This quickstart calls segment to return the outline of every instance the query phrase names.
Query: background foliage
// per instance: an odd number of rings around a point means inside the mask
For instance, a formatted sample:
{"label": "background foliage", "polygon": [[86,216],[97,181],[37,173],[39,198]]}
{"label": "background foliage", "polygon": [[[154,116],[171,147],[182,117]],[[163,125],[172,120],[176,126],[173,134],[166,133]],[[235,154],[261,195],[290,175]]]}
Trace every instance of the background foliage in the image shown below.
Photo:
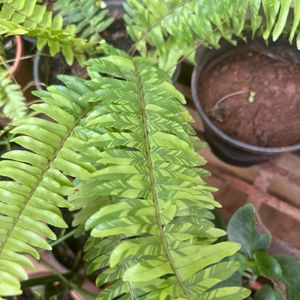
{"label": "background foliage", "polygon": [[[273,41],[277,40],[283,32],[287,32],[291,43],[296,39],[298,49],[300,49],[300,34],[298,30],[300,19],[300,2],[296,0],[214,0],[207,1],[203,0],[128,0],[125,6],[127,12],[126,21],[128,25],[128,32],[135,43],[136,48],[145,56],[152,56],[158,59],[160,67],[167,70],[174,65],[181,56],[193,57],[193,51],[201,44],[210,47],[219,48],[221,38],[225,39],[235,44],[235,37],[244,37],[245,33],[260,34],[267,41],[271,36]],[[290,12],[290,20],[287,18]]]}
{"label": "background foliage", "polygon": [[[48,10],[46,6],[40,3],[36,0],[1,0],[2,5],[0,13],[0,35],[26,35],[37,38],[37,46],[40,51],[46,44],[49,48],[51,56],[55,56],[61,50],[68,64],[72,64],[74,57],[82,64],[85,60],[85,53],[94,54],[100,51],[98,43],[100,39],[88,41],[85,38],[77,37],[78,27],[74,24],[66,24],[65,26],[62,16],[58,15],[54,16],[52,12]],[[97,24],[98,33],[100,28],[107,25],[101,18]],[[101,12],[103,18],[105,17],[106,11]],[[68,6],[71,13],[73,6]],[[86,12],[88,17],[89,17],[87,9]],[[100,12],[99,8],[96,12]],[[66,6],[68,3],[64,2]]]}
{"label": "background foliage", "polygon": [[54,3],[54,7],[57,12],[64,18],[64,22],[68,24],[72,24],[76,26],[76,35],[91,42],[97,42],[101,40],[100,33],[106,29],[113,22],[113,18],[107,17],[108,11],[106,8],[106,5],[104,1],[87,0],[59,0]]}

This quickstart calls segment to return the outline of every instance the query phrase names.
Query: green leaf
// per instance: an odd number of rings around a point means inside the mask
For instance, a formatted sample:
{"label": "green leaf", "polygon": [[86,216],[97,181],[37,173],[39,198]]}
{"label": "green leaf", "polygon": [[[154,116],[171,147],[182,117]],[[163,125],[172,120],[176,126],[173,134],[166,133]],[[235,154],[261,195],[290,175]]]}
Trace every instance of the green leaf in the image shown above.
{"label": "green leaf", "polygon": [[263,38],[266,40],[268,39],[271,33],[273,28],[280,8],[280,4],[281,0],[262,0],[262,4],[263,8],[266,18],[266,28],[263,34]]}
{"label": "green leaf", "polygon": [[279,279],[285,284],[286,288],[287,299],[290,300],[296,300],[300,299],[300,292],[299,288],[300,284],[300,261],[293,257],[285,255],[275,255],[274,257],[280,265],[282,270],[282,275],[280,276],[275,277],[275,279]]}
{"label": "green leaf", "polygon": [[239,270],[241,273],[247,269],[249,265],[248,260],[246,256],[240,252],[237,253],[230,258],[231,261],[235,261],[239,263]]}
{"label": "green leaf", "polygon": [[263,251],[258,251],[254,253],[254,267],[257,272],[256,274],[258,275],[262,275],[269,278],[277,278],[282,276],[282,270],[280,265],[275,258],[268,254],[267,252]]}
{"label": "green leaf", "polygon": [[292,28],[290,33],[289,42],[292,44],[294,38],[298,27],[300,22],[300,1],[294,1],[294,18]]}
{"label": "green leaf", "polygon": [[267,285],[263,285],[261,289],[260,289],[255,293],[254,300],[279,300],[276,296],[275,292],[271,286]]}
{"label": "green leaf", "polygon": [[240,251],[247,255],[251,259],[257,250],[265,250],[269,248],[271,241],[271,235],[267,233],[261,233],[257,231],[254,217],[255,209],[252,204],[246,204],[235,212],[229,222],[227,227],[228,237],[229,240],[239,243],[242,246]]}

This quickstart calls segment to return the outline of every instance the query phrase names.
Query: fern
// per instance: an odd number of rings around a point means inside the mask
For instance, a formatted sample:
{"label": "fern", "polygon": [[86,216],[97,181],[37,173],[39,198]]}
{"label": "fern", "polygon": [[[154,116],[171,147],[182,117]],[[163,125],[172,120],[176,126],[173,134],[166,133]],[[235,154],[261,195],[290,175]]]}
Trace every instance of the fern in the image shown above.
{"label": "fern", "polygon": [[55,2],[55,10],[58,11],[61,16],[64,17],[65,22],[69,24],[76,24],[76,34],[83,39],[87,39],[92,42],[97,42],[101,40],[100,33],[104,30],[113,22],[113,18],[107,18],[108,10],[103,8],[105,8],[105,4],[103,1],[87,0],[59,0]]}
{"label": "fern", "polygon": [[[300,35],[297,31],[300,21],[300,12],[299,1],[285,0],[212,0],[208,1],[188,0],[156,0],[152,1],[144,0],[129,0],[125,7],[127,14],[125,19],[128,26],[128,32],[135,43],[137,49],[144,55],[149,55],[149,49],[155,47],[156,51],[150,53],[158,59],[161,67],[167,69],[174,65],[180,56],[189,56],[193,50],[201,43],[207,46],[218,48],[220,39],[225,38],[235,44],[234,37],[236,36],[243,37],[245,30],[250,28],[254,35],[258,30],[263,33],[263,37],[267,40],[271,34],[274,41],[278,39],[282,32],[286,31],[290,33],[289,41],[292,43],[296,34],[296,38],[298,49],[300,49]],[[294,4],[294,15],[292,27],[288,25],[287,17],[293,2]],[[259,14],[261,9],[262,15]]]}
{"label": "fern", "polygon": [[[111,299],[119,296],[146,299],[170,298],[193,299],[242,299],[248,295],[248,291],[239,287],[214,287],[236,271],[239,264],[223,260],[238,250],[238,244],[227,242],[214,244],[224,231],[214,228],[209,210],[219,205],[211,195],[211,190],[200,177],[207,173],[199,167],[205,161],[193,150],[200,146],[188,121],[190,117],[183,105],[184,98],[170,83],[167,75],[141,58],[132,59],[124,54],[89,61],[89,70],[92,80],[88,81],[66,76],[61,77],[66,86],[53,86],[36,93],[44,102],[31,106],[34,111],[50,117],[53,121],[32,117],[20,120],[12,132],[18,135],[13,141],[26,149],[7,152],[0,163],[0,173],[5,179],[0,182],[0,298],[21,293],[19,281],[27,278],[26,269],[34,267],[26,254],[39,258],[39,250],[51,248],[47,239],[55,239],[55,234],[46,226],[66,227],[58,208],[65,207],[80,210],[73,224],[91,230],[91,237],[86,246],[86,258],[90,263],[89,272],[109,266],[98,278],[97,284],[110,283],[109,287],[99,295],[99,299]],[[80,183],[75,189],[70,178],[76,178]],[[73,199],[71,203],[64,198],[71,194]]]}
{"label": "fern", "polygon": [[86,246],[86,260],[90,262],[89,272],[106,268],[98,277],[97,282],[99,286],[110,282],[109,287],[99,294],[98,299],[114,299],[120,297],[128,299],[243,299],[248,295],[248,291],[239,287],[214,288],[215,285],[229,277],[237,270],[238,266],[233,262],[220,261],[236,252],[240,248],[237,244],[226,242],[214,244],[219,237],[225,234],[222,230],[216,229],[211,221],[212,215],[208,210],[220,205],[212,199],[211,189],[200,177],[207,173],[198,167],[205,162],[194,150],[201,147],[194,135],[194,131],[188,123],[191,119],[186,109],[182,106],[185,98],[170,84],[167,75],[143,59],[123,55],[91,60],[88,65],[92,81],[87,84],[93,91],[87,98],[98,107],[86,119],[86,128],[96,134],[84,144],[87,153],[82,157],[97,168],[87,180],[83,180],[78,186],[79,192],[72,195],[74,208],[81,210],[73,225],[85,223],[92,236]]}
{"label": "fern", "polygon": [[38,49],[42,49],[44,46],[48,45],[52,56],[56,55],[61,49],[69,65],[72,64],[74,57],[81,63],[83,63],[85,53],[94,53],[98,51],[96,43],[86,41],[85,39],[77,38],[75,34],[76,30],[75,25],[69,25],[64,28],[63,20],[61,16],[52,17],[52,12],[46,10],[46,6],[37,3],[37,0],[1,0],[2,6],[0,13],[0,34],[5,35],[26,34],[30,36],[37,37],[38,42],[37,45]]}
{"label": "fern", "polygon": [[17,122],[18,126],[11,131],[19,135],[12,140],[27,150],[16,150],[8,152],[1,157],[5,159],[0,161],[0,175],[8,179],[0,181],[0,294],[0,298],[21,293],[19,280],[25,280],[27,276],[24,270],[33,267],[32,263],[25,255],[29,254],[39,259],[39,249],[52,249],[45,238],[56,239],[55,234],[45,225],[48,224],[62,228],[66,226],[58,207],[70,207],[70,203],[62,197],[71,192],[73,186],[67,176],[72,176],[82,180],[94,169],[91,165],[79,161],[77,152],[81,145],[83,137],[77,134],[92,106],[83,99],[82,94],[89,92],[82,79],[66,77],[61,77],[67,86],[51,86],[48,91],[36,92],[43,99],[45,103],[35,104],[31,107],[35,112],[44,114],[56,121],[55,122],[36,117],[26,118]]}
{"label": "fern", "polygon": [[13,121],[16,121],[24,117],[27,109],[25,104],[25,100],[21,90],[20,91],[20,86],[13,82],[9,77],[9,72],[1,67],[0,69],[0,105],[2,108],[3,114],[9,118]]}

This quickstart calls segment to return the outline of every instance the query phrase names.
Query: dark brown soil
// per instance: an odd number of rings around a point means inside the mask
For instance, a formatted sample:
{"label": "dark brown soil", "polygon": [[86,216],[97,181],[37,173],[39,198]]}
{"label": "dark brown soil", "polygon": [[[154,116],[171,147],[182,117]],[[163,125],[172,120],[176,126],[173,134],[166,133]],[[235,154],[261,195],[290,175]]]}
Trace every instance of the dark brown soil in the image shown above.
{"label": "dark brown soil", "polygon": [[48,85],[57,84],[61,84],[61,81],[56,77],[61,74],[72,75],[77,76],[83,78],[87,78],[88,76],[87,72],[85,67],[81,67],[78,62],[74,60],[73,66],[69,66],[66,62],[62,54],[58,54],[54,58],[47,56],[41,56],[40,71],[41,81]]}
{"label": "dark brown soil", "polygon": [[[199,83],[199,94],[202,100],[204,109],[215,125],[233,137],[249,144],[266,147],[279,147],[292,145],[300,143],[300,66],[296,62],[295,52],[278,48],[271,50],[267,48],[256,50],[252,47],[241,50],[204,71]],[[251,99],[250,95],[255,93],[255,97]]]}
{"label": "dark brown soil", "polygon": [[113,46],[126,52],[129,52],[133,43],[130,37],[127,32],[125,22],[123,18],[124,14],[123,3],[126,1],[118,0],[117,1],[111,0],[105,0],[106,3],[109,10],[109,16],[113,18],[114,22],[103,32],[101,34],[102,38],[106,40],[107,43]]}

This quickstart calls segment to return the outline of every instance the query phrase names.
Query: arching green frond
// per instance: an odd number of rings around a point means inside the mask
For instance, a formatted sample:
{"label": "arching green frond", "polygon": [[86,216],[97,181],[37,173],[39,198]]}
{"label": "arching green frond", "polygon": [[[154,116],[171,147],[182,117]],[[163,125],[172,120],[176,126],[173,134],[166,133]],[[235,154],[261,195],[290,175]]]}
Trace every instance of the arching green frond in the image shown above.
{"label": "arching green frond", "polygon": [[26,109],[25,100],[22,92],[20,89],[20,87],[9,78],[9,72],[1,67],[0,69],[0,105],[2,108],[3,114],[9,118],[14,121],[21,119],[26,113]]}
{"label": "arching green frond", "polygon": [[45,5],[40,4],[38,0],[1,0],[2,6],[0,12],[0,34],[5,35],[26,34],[30,36],[37,37],[38,41],[37,45],[39,50],[48,45],[52,57],[60,51],[62,51],[68,63],[72,64],[74,57],[80,62],[83,62],[85,53],[93,53],[97,51],[97,43],[89,42],[82,38],[76,38],[76,25],[69,25],[64,28],[63,19],[61,16],[53,16],[51,11],[47,10]]}
{"label": "arching green frond", "polygon": [[100,34],[103,31],[113,22],[113,18],[107,17],[108,10],[105,8],[106,6],[105,2],[101,0],[100,1],[90,0],[59,0],[55,2],[55,10],[58,11],[61,16],[64,17],[64,21],[68,24],[72,24],[76,25],[76,35],[82,38],[87,39],[93,42],[97,42],[101,39]]}
{"label": "arching green frond", "polygon": [[99,295],[97,299],[114,299],[120,297],[128,299],[244,299],[249,294],[247,290],[237,287],[213,288],[232,275],[238,267],[235,263],[223,261],[239,249],[239,245],[229,242],[215,243],[217,239],[226,233],[214,227],[211,221],[212,215],[209,210],[219,206],[211,194],[213,190],[201,179],[203,158],[198,155],[195,149],[201,147],[193,135],[193,131],[188,122],[192,120],[184,106],[185,99],[170,83],[167,75],[142,58],[133,58],[125,55],[89,60],[89,70],[92,80],[87,85],[94,91],[86,97],[98,105],[86,120],[85,126],[95,134],[85,144],[86,152],[83,159],[93,163],[97,169],[87,179],[82,180],[78,187],[79,192],[73,195],[73,202],[75,209],[82,209],[75,221],[76,226],[85,222],[86,229],[91,231],[91,237],[86,247],[86,258],[90,264],[89,271],[102,270],[97,280],[99,286],[110,283]]}
{"label": "arching green frond", "polygon": [[82,79],[71,77],[61,77],[66,86],[50,86],[48,90],[35,93],[45,102],[32,105],[32,110],[47,116],[47,119],[35,117],[26,118],[16,122],[18,126],[11,131],[17,135],[13,140],[25,150],[13,150],[3,155],[0,164],[0,175],[4,177],[0,182],[0,298],[21,293],[19,281],[28,278],[24,269],[33,268],[32,262],[25,256],[29,254],[39,259],[39,249],[51,249],[47,239],[57,239],[53,233],[46,224],[63,228],[67,226],[62,218],[59,207],[70,207],[70,203],[63,198],[73,190],[73,185],[69,178],[73,177],[84,179],[94,170],[90,164],[80,161],[78,152],[84,139],[83,135],[79,133],[92,106],[82,96],[90,91]]}
{"label": "arching green frond", "polygon": [[[145,0],[129,0],[125,6],[127,14],[125,18],[130,36],[135,42],[136,48],[144,55],[149,55],[149,49],[155,47],[156,51],[151,51],[152,55],[158,58],[161,67],[167,69],[175,63],[181,55],[189,56],[196,47],[202,43],[205,45],[218,48],[220,39],[225,38],[234,44],[234,36],[242,37],[250,30],[255,34],[258,30],[263,33],[263,37],[267,40],[272,34],[273,40],[277,40],[284,30],[290,33],[290,41],[292,44],[296,32],[300,22],[299,7],[299,1],[287,0],[212,0],[208,1],[204,0],[155,0],[151,1]],[[293,2],[294,4],[293,24],[291,28],[287,18]],[[298,34],[297,41],[300,39]]]}

